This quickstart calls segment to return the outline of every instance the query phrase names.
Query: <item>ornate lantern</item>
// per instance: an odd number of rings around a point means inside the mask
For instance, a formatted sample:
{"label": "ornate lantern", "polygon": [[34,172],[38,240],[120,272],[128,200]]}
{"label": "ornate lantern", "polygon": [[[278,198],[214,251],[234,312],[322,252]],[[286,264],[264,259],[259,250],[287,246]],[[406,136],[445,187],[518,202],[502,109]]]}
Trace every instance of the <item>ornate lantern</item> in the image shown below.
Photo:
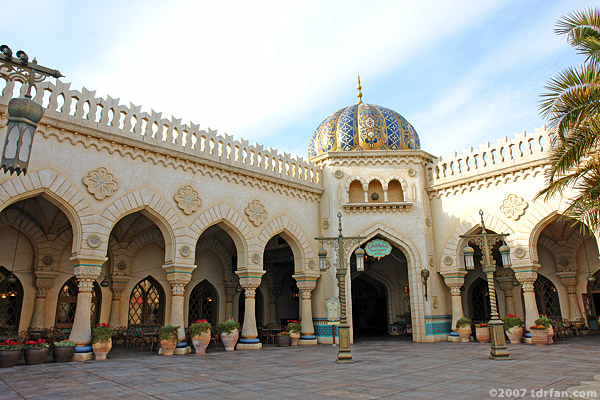
{"label": "ornate lantern", "polygon": [[7,170],[12,175],[15,171],[19,176],[21,172],[25,174],[28,168],[34,134],[36,128],[43,115],[43,110],[42,106],[34,102],[29,98],[14,98],[9,101],[8,108],[8,125],[6,139],[4,145],[1,167],[6,174]]}
{"label": "ornate lantern", "polygon": [[464,254],[465,266],[467,270],[471,270],[474,269],[474,249],[467,244],[467,245],[464,250]]}

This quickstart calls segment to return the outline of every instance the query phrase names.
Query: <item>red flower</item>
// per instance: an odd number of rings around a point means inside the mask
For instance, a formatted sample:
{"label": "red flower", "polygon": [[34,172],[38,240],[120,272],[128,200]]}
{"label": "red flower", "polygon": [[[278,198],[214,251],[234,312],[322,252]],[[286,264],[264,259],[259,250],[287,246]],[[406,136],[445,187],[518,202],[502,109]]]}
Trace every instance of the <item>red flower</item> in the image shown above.
{"label": "red flower", "polygon": [[513,314],[510,314],[510,313],[506,316],[509,317],[516,318],[517,316]]}

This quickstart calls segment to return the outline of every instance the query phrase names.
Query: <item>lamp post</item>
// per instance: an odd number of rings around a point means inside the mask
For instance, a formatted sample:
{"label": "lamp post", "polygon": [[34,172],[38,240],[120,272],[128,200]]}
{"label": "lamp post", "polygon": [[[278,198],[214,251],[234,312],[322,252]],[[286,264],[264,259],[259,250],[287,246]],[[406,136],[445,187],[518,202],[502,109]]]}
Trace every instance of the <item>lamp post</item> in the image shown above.
{"label": "lamp post", "polygon": [[[338,280],[340,311],[339,340],[338,354],[336,363],[353,363],[350,347],[350,340],[349,325],[347,320],[346,289],[346,277],[348,269],[345,264],[345,254],[352,246],[360,242],[363,238],[359,236],[353,237],[344,237],[342,233],[341,212],[338,212],[337,216],[339,221],[338,229],[339,233],[337,237],[318,237],[314,239],[320,241],[322,245],[329,245],[336,256],[336,260],[335,264],[336,270],[336,276]],[[319,258],[319,266],[321,271],[326,271],[329,267],[326,259],[327,255],[327,251],[323,248],[318,252]],[[364,250],[359,247],[355,252],[357,263],[357,271],[364,271]]]}
{"label": "lamp post", "polygon": [[511,263],[510,258],[510,250],[504,241],[508,234],[490,234],[486,232],[483,217],[483,211],[480,209],[481,222],[480,226],[482,230],[481,234],[473,235],[462,235],[459,237],[467,239],[467,245],[464,250],[465,263],[466,269],[471,270],[475,269],[474,260],[474,249],[469,246],[469,242],[473,242],[479,246],[482,251],[482,258],[481,262],[483,271],[486,275],[490,302],[491,314],[491,318],[489,322],[491,338],[491,345],[490,358],[496,360],[508,360],[510,357],[506,344],[504,333],[504,322],[499,318],[494,279],[494,273],[496,269],[496,262],[492,255],[492,249],[495,244],[499,242],[503,243],[499,250],[501,254],[504,267],[510,267]]}
{"label": "lamp post", "polygon": [[36,59],[30,62],[27,54],[21,50],[17,51],[15,59],[12,55],[12,50],[6,45],[1,45],[0,67],[7,70],[12,78],[27,84],[27,90],[24,98],[13,98],[8,102],[7,125],[7,133],[4,145],[1,168],[12,175],[14,172],[26,174],[28,167],[34,133],[37,126],[43,115],[43,107],[31,100],[31,89],[35,82],[42,82],[48,75],[57,78],[62,76],[58,70],[54,70],[38,65]]}

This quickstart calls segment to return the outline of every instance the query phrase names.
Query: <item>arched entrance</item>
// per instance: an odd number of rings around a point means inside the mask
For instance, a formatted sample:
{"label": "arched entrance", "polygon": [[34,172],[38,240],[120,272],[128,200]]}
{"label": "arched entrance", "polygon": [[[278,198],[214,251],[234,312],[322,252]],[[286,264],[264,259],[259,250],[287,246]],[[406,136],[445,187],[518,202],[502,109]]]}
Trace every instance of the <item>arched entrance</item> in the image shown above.
{"label": "arched entrance", "polygon": [[490,319],[490,315],[491,311],[489,298],[488,285],[487,281],[481,278],[477,278],[472,284],[469,289],[470,295],[469,294],[471,309],[471,318],[474,323],[487,323]]}
{"label": "arched entrance", "polygon": [[3,267],[0,267],[0,336],[10,336],[14,335],[18,332],[23,296],[23,288],[18,278],[14,283],[10,283],[5,280],[12,274],[8,270]]}
{"label": "arched entrance", "polygon": [[218,295],[214,286],[210,284],[207,280],[204,280],[195,286],[190,295],[189,303],[188,326],[198,320],[205,319],[214,326],[217,326],[218,320]]}
{"label": "arched entrance", "polygon": [[165,296],[161,286],[153,277],[148,276],[137,284],[132,291],[130,298],[129,305],[128,322],[130,326],[162,326],[164,323],[164,300]]}
{"label": "arched entrance", "polygon": [[536,301],[539,313],[547,316],[550,318],[562,319],[559,297],[555,285],[547,278],[540,274],[539,274],[534,284],[534,288],[536,297]]}
{"label": "arched entrance", "polygon": [[387,303],[386,305],[387,294],[385,286],[375,279],[367,275],[361,274],[352,280],[352,295],[353,325],[355,338],[359,338],[363,336],[386,335],[388,330],[387,311]]}
{"label": "arched entrance", "polygon": [[[76,277],[72,277],[63,285],[59,293],[57,305],[55,324],[56,328],[63,329],[71,329],[74,321],[77,303],[78,285]],[[90,313],[91,323],[93,327],[99,322],[101,302],[101,291],[98,283],[94,281],[93,286]]]}

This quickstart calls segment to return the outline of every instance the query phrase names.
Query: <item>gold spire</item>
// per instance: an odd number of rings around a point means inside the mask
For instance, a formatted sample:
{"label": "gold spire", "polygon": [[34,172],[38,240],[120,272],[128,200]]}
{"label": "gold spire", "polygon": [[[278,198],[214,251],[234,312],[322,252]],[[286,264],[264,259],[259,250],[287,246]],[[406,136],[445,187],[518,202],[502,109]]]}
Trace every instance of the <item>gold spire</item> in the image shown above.
{"label": "gold spire", "polygon": [[360,80],[360,76],[358,73],[358,86],[357,88],[358,92],[357,96],[358,100],[358,104],[361,104],[362,102],[362,94],[361,89],[362,89]]}

